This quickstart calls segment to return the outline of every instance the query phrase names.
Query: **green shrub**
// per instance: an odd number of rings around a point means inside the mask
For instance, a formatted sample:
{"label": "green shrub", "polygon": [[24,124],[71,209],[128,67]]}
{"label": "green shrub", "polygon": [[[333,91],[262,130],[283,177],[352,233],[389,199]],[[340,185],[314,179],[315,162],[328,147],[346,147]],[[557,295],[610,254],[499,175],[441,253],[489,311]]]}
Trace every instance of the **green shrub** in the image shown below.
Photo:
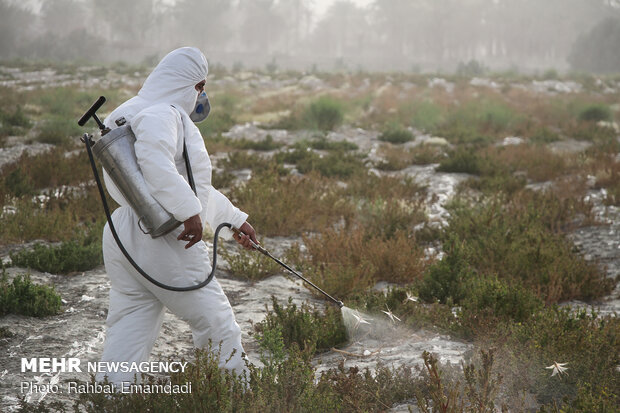
{"label": "green shrub", "polygon": [[79,241],[62,242],[59,246],[48,246],[40,244],[35,244],[32,250],[23,250],[10,255],[13,266],[33,269],[54,274],[66,274],[74,272],[89,270],[103,264],[102,249],[100,242],[94,242],[89,244]]}
{"label": "green shrub", "polygon": [[223,248],[221,252],[222,257],[229,263],[230,270],[233,275],[253,281],[261,280],[285,270],[275,262],[257,251],[250,251],[240,248],[238,253],[234,254]]}
{"label": "green shrub", "polygon": [[347,339],[346,329],[343,322],[340,310],[334,306],[327,306],[323,312],[304,304],[299,309],[289,296],[288,305],[284,307],[277,303],[276,297],[272,297],[273,310],[268,312],[266,318],[255,326],[258,335],[257,340],[261,341],[269,331],[276,329],[280,331],[285,346],[290,347],[294,342],[303,351],[308,350],[322,352],[346,343]]}
{"label": "green shrub", "polygon": [[274,142],[272,135],[267,135],[264,140],[258,141],[252,141],[245,139],[231,141],[231,144],[235,147],[239,149],[251,150],[260,151],[271,151],[279,148],[283,145],[280,143]]}
{"label": "green shrub", "polygon": [[21,167],[18,167],[9,172],[7,172],[3,179],[2,183],[7,194],[17,197],[21,197],[25,195],[34,195],[34,187],[30,181],[28,176],[22,171]]}
{"label": "green shrub", "polygon": [[[0,178],[0,194],[4,192],[16,197],[35,194],[38,190],[67,185],[75,186],[93,178],[92,170],[86,154],[82,152],[74,156],[68,156],[64,148],[53,148],[52,150],[36,155],[30,155],[25,153],[15,162],[4,166],[2,170],[2,178]],[[100,177],[102,171],[99,169]]]}
{"label": "green shrub", "polygon": [[61,308],[61,298],[55,291],[53,287],[34,284],[30,279],[30,275],[17,275],[10,283],[4,269],[0,281],[0,315],[15,314],[39,317],[58,314]]}
{"label": "green shrub", "polygon": [[482,160],[479,155],[478,155],[471,150],[459,149],[449,155],[449,157],[441,162],[437,169],[438,172],[459,173],[466,173],[474,175],[479,175],[482,171]]}
{"label": "green shrub", "polygon": [[[0,218],[0,240],[4,243],[12,242],[21,243],[32,240],[43,239],[50,241],[69,241],[81,237],[87,227],[102,217],[101,199],[96,187],[92,186],[87,186],[84,193],[70,191],[61,197],[51,196],[42,203],[27,196],[16,200],[12,204],[15,208],[15,212],[2,214]],[[116,203],[108,197],[108,203],[112,209],[116,207]]]}
{"label": "green shrub", "polygon": [[256,174],[268,174],[274,172],[281,176],[287,175],[289,172],[283,165],[279,164],[277,159],[273,160],[256,154],[251,154],[244,151],[235,151],[228,153],[226,158],[221,161],[221,167],[227,171],[230,170],[234,170],[251,169]]}
{"label": "green shrub", "polygon": [[42,124],[38,126],[37,140],[43,143],[47,143],[57,145],[65,145],[73,143],[78,143],[80,135],[83,133],[83,130],[73,118],[69,118],[59,115],[50,115],[43,120]]}
{"label": "green shrub", "polygon": [[513,110],[502,102],[495,100],[482,99],[465,102],[450,112],[445,122],[441,124],[435,133],[440,136],[443,136],[452,143],[457,144],[463,143],[470,144],[483,144],[488,143],[491,138],[501,136],[511,132],[520,122],[521,118],[516,115]]}
{"label": "green shrub", "polygon": [[527,183],[527,179],[523,176],[517,176],[503,171],[495,174],[482,176],[468,179],[465,183],[469,188],[475,189],[489,195],[503,192],[510,195],[524,189]]}
{"label": "green shrub", "polygon": [[32,124],[30,120],[24,113],[21,105],[18,105],[12,113],[8,113],[0,109],[0,136],[4,136],[13,135],[25,132]]}
{"label": "green shrub", "polygon": [[31,250],[24,250],[10,254],[12,265],[25,268],[35,269],[42,272],[46,272],[54,274],[66,274],[74,272],[85,271],[92,269],[103,264],[103,260],[101,240],[101,236],[106,219],[99,219],[95,224],[90,226],[85,234],[80,234],[78,238],[64,242],[57,246],[48,246],[40,244],[35,244]]}
{"label": "green shrub", "polygon": [[608,105],[598,104],[593,104],[585,107],[580,111],[578,116],[579,120],[584,121],[592,122],[605,121],[610,121],[613,119],[611,110]]}
{"label": "green shrub", "polygon": [[[516,363],[509,368],[523,372],[521,376],[526,378],[519,386],[535,393],[539,402],[545,404],[564,400],[578,407],[587,400],[600,397],[608,402],[619,397],[620,377],[617,367],[620,362],[620,321],[613,315],[602,316],[586,310],[574,310],[567,308],[550,307],[536,313],[527,323],[515,323],[504,329],[497,331],[497,340],[505,343],[507,349],[511,351]],[[550,370],[543,369],[554,362],[568,363],[568,373],[560,380],[557,376],[551,377]],[[581,386],[587,383],[592,388],[578,396],[576,401],[571,403]]]}
{"label": "green shrub", "polygon": [[321,136],[312,138],[311,140],[304,140],[295,144],[293,148],[307,150],[307,148],[318,150],[326,150],[341,151],[341,152],[353,150],[357,150],[358,146],[354,143],[345,140],[335,141],[328,140],[326,136],[322,135]]}
{"label": "green shrub", "polygon": [[491,135],[485,132],[480,132],[475,126],[470,123],[466,123],[461,125],[452,123],[451,125],[446,123],[439,126],[434,133],[435,135],[446,138],[451,143],[457,145],[463,144],[477,146],[482,146],[487,145],[494,139]]}
{"label": "green shrub", "polygon": [[442,107],[430,101],[424,101],[415,106],[412,122],[413,126],[414,126],[428,132],[435,130],[445,119],[444,111]]}
{"label": "green shrub", "polygon": [[462,302],[464,308],[477,313],[485,311],[489,311],[492,315],[500,318],[511,319],[518,321],[524,321],[541,308],[542,302],[535,294],[518,284],[511,284],[505,281],[492,276],[493,277],[475,277],[464,283],[464,290],[466,294]]}
{"label": "green shrub", "polygon": [[543,144],[550,143],[560,140],[559,134],[550,130],[549,128],[545,127],[540,128],[536,129],[530,138],[532,142],[537,143]]}
{"label": "green shrub", "polygon": [[532,197],[498,197],[472,205],[456,202],[449,207],[450,214],[449,223],[442,237],[443,241],[451,246],[459,244],[457,251],[463,258],[478,274],[495,275],[512,283],[521,284],[547,303],[553,303],[574,298],[591,299],[601,296],[611,289],[613,282],[605,277],[595,264],[588,262],[574,251],[572,243],[556,230],[558,209],[561,204],[556,201],[555,206],[549,201],[552,195],[536,194]]}
{"label": "green shrub", "polygon": [[381,141],[388,142],[394,144],[400,144],[408,142],[414,139],[413,134],[409,130],[402,128],[398,126],[391,126],[381,134],[378,138]]}
{"label": "green shrub", "polygon": [[405,203],[398,199],[390,198],[384,200],[381,196],[377,196],[371,200],[363,200],[359,201],[355,221],[359,226],[365,227],[368,233],[386,239],[393,238],[399,231],[412,233],[417,226],[425,222],[426,218],[423,205],[419,202],[412,204]]}
{"label": "green shrub", "polygon": [[447,255],[441,260],[436,262],[429,267],[420,281],[417,286],[419,297],[423,300],[430,303],[437,301],[443,304],[449,303],[454,304],[459,304],[467,295],[466,284],[476,275],[468,263],[463,247],[457,241],[453,241],[443,247]]}
{"label": "green shrub", "polygon": [[304,110],[302,116],[305,126],[310,129],[316,129],[324,131],[329,131],[334,129],[341,124],[344,118],[344,106],[340,101],[328,96],[323,96],[311,103]]}
{"label": "green shrub", "polygon": [[297,163],[297,168],[300,173],[306,174],[315,171],[319,172],[323,176],[328,177],[347,178],[357,174],[366,173],[366,168],[363,162],[359,156],[353,154],[349,154],[341,152],[331,152],[325,156],[313,155],[300,159]]}
{"label": "green shrub", "polygon": [[361,157],[359,155],[346,153],[341,151],[335,151],[323,156],[309,149],[303,149],[299,147],[292,151],[277,153],[276,160],[283,163],[294,163],[300,173],[305,174],[315,171],[326,177],[348,178],[356,174],[364,173],[366,169]]}

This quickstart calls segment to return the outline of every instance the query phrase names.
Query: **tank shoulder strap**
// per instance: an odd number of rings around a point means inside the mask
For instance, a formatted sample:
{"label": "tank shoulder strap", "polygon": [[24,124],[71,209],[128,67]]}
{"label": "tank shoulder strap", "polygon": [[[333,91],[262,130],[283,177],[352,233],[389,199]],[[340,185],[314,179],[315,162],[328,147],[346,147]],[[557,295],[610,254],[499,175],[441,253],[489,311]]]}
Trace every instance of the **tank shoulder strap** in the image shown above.
{"label": "tank shoulder strap", "polygon": [[[197,196],[197,192],[194,180],[189,157],[184,136],[183,139],[183,156],[185,164],[188,177],[188,182],[195,195]],[[181,116],[182,117],[181,113],[178,110],[174,105],[171,105]],[[181,118],[181,119],[183,123],[183,118]]]}

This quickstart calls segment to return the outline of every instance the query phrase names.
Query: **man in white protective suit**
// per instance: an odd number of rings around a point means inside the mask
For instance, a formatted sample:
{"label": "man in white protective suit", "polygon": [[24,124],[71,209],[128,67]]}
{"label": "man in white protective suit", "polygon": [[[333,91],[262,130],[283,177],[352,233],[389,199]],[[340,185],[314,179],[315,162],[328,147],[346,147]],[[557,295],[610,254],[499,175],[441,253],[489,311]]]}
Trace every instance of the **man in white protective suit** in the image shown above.
{"label": "man in white protective suit", "polygon": [[[257,242],[254,228],[246,221],[247,216],[211,185],[212,166],[201,134],[189,117],[195,106],[198,96],[204,89],[208,67],[206,57],[196,48],[185,47],[173,51],[163,58],[146,80],[138,94],[115,109],[104,122],[107,127],[114,128],[116,119],[124,116],[136,136],[135,150],[138,163],[151,195],[183,225],[163,236],[154,239],[141,231],[136,214],[105,172],[104,177],[108,191],[120,206],[111,216],[122,243],[133,258],[150,276],[167,285],[182,287],[196,284],[204,280],[211,271],[208,249],[202,239],[204,221],[214,229],[221,223],[227,222],[247,233],[240,238],[225,227],[220,234],[229,239],[231,235],[246,248],[251,248],[250,241]],[[220,367],[240,373],[245,370],[240,328],[235,320],[232,308],[216,278],[201,289],[185,292],[168,291],[149,282],[136,271],[123,255],[106,224],[103,234],[103,248],[104,262],[111,284],[106,336],[102,358],[103,362],[147,362],[159,332],[166,308],[190,325],[195,348],[206,348],[211,340],[216,350],[221,342]],[[135,372],[99,372],[96,379],[102,381],[104,376],[111,382],[133,381]],[[196,196],[189,185],[183,155],[185,141],[196,188]]]}

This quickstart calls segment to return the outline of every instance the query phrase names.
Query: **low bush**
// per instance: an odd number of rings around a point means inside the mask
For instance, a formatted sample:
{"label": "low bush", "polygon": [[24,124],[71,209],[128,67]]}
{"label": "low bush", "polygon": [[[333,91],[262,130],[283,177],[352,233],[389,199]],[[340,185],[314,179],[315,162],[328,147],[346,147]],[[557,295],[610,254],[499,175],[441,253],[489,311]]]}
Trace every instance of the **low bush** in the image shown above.
{"label": "low bush", "polygon": [[342,200],[338,189],[332,182],[315,174],[311,174],[302,177],[296,176],[287,176],[281,177],[273,171],[253,176],[244,186],[231,188],[230,198],[241,209],[250,215],[259,232],[268,236],[283,235],[298,235],[306,231],[316,231],[332,225],[351,213],[351,208],[346,202]]}
{"label": "low bush", "polygon": [[327,139],[327,137],[323,135],[312,139],[307,141],[305,140],[301,142],[294,145],[296,147],[304,148],[308,147],[312,149],[319,150],[323,150],[338,151],[342,152],[346,151],[357,150],[358,147],[355,143],[344,140],[335,141]]}
{"label": "low bush", "polygon": [[12,113],[10,112],[6,112],[0,109],[0,137],[3,137],[11,135],[24,134],[32,124],[31,120],[27,117],[23,110],[21,105],[17,105]]}
{"label": "low bush", "polygon": [[590,122],[607,121],[611,121],[613,118],[611,110],[608,105],[598,104],[591,104],[581,109],[578,115],[578,119],[582,121]]}
{"label": "low bush", "polygon": [[422,276],[427,264],[423,250],[409,232],[398,231],[390,239],[358,227],[353,227],[340,230],[325,230],[315,237],[303,237],[308,252],[301,264],[311,279],[322,288],[340,298],[362,293],[380,281],[386,281],[400,283],[408,283]]}
{"label": "low bush", "polygon": [[412,121],[411,121],[414,127],[419,128],[429,133],[434,130],[445,121],[444,109],[439,105],[433,102],[427,101],[423,101],[415,106]]}
{"label": "low bush", "polygon": [[557,209],[549,206],[548,201],[553,196],[535,194],[535,197],[513,197],[509,199],[501,197],[480,202],[475,206],[457,202],[450,207],[449,224],[442,237],[445,245],[458,246],[457,253],[463,254],[464,260],[480,275],[495,275],[512,283],[520,284],[534,293],[548,304],[575,298],[587,300],[596,298],[610,291],[613,282],[605,277],[595,264],[588,262],[581,256],[574,253],[572,243],[556,230],[558,224]]}
{"label": "low bush", "polygon": [[267,135],[263,140],[259,141],[253,141],[245,139],[237,140],[230,140],[230,144],[236,148],[241,149],[247,150],[264,151],[270,151],[278,149],[284,145],[274,141],[272,135]]}
{"label": "low bush", "polygon": [[401,170],[412,165],[425,165],[433,163],[437,163],[444,159],[444,153],[442,147],[431,145],[418,145],[405,151],[401,148],[389,145],[382,145],[379,149],[379,155],[384,159],[375,163],[375,167],[380,170],[389,171],[394,171]]}
{"label": "low bush", "polygon": [[398,231],[413,233],[417,226],[426,222],[426,217],[424,211],[424,206],[420,200],[416,200],[412,202],[406,202],[397,198],[388,198],[384,199],[379,195],[375,195],[373,198],[360,200],[354,217],[350,225],[358,225],[364,228],[368,234],[373,234],[376,236],[388,239],[394,237]]}
{"label": "low bush", "polygon": [[86,153],[82,152],[74,156],[67,156],[65,149],[55,148],[42,154],[32,155],[25,153],[13,163],[6,165],[2,168],[2,176],[0,180],[0,194],[8,194],[14,197],[20,197],[24,195],[34,195],[38,190],[59,187],[63,185],[71,185],[76,186],[83,182],[93,179],[92,170]]}
{"label": "low bush", "polygon": [[402,178],[397,176],[378,176],[374,174],[365,174],[363,175],[356,175],[347,180],[346,187],[343,192],[346,196],[351,197],[357,202],[358,199],[363,204],[367,202],[375,202],[378,200],[390,200],[390,202],[398,202],[401,200],[407,203],[420,201],[426,198],[427,192],[427,187],[411,177]]}
{"label": "low bush", "polygon": [[[12,202],[13,211],[0,214],[0,243],[21,242],[40,239],[51,241],[68,241],[81,236],[88,226],[98,221],[103,215],[100,196],[95,186],[87,186],[84,193],[72,192],[57,197],[56,194],[44,195],[43,199],[24,197]],[[108,203],[112,209],[116,206],[115,202],[108,197]]]}
{"label": "low bush", "polygon": [[272,310],[268,312],[266,318],[255,326],[258,341],[261,342],[265,336],[271,330],[278,330],[282,337],[284,344],[287,348],[295,344],[303,351],[322,352],[346,343],[347,335],[340,310],[333,306],[328,306],[322,311],[304,304],[299,309],[290,297],[286,307],[280,305],[274,296],[272,298]]}
{"label": "low bush", "polygon": [[344,118],[344,106],[340,101],[328,96],[323,96],[312,102],[304,109],[302,116],[303,122],[306,128],[311,129],[316,129],[324,131],[329,131],[334,129],[341,124]]}
{"label": "low bush", "polygon": [[23,250],[10,255],[11,261],[13,266],[22,267],[55,274],[66,274],[74,272],[89,270],[103,264],[102,248],[100,239],[101,237],[101,226],[97,226],[97,230],[98,236],[95,241],[90,241],[86,238],[79,240],[74,240],[63,242],[58,246],[48,246],[40,244],[35,244],[32,250]]}
{"label": "low bush", "polygon": [[84,131],[73,118],[68,118],[61,115],[48,115],[37,127],[38,130],[36,139],[40,142],[56,145],[64,145],[68,146],[77,144]]}
{"label": "low bush", "polygon": [[0,281],[0,315],[14,314],[38,317],[59,314],[62,305],[61,298],[55,291],[53,287],[43,285],[39,285],[32,282],[29,275],[18,275],[10,282],[4,269]]}
{"label": "low bush", "polygon": [[[587,400],[600,399],[606,404],[619,397],[620,377],[617,366],[620,361],[620,322],[614,315],[602,316],[586,310],[575,311],[568,308],[550,307],[536,313],[527,323],[514,323],[495,332],[497,342],[502,342],[514,363],[503,367],[506,374],[520,377],[518,387],[533,392],[541,404],[554,404],[562,401],[575,407],[584,404]],[[568,375],[551,377],[551,371],[544,368],[555,363],[568,363]],[[570,410],[584,412],[589,410]]]}
{"label": "low bush", "polygon": [[413,140],[413,134],[408,130],[401,127],[397,125],[394,125],[385,130],[378,138],[381,141],[388,142],[394,144],[400,144],[408,142]]}
{"label": "low bush", "polygon": [[314,153],[300,159],[296,164],[299,172],[305,174],[315,171],[326,177],[348,178],[356,174],[361,174],[366,172],[366,168],[360,156],[341,152],[331,152],[323,157]]}
{"label": "low bush", "polygon": [[541,300],[533,293],[517,283],[512,283],[501,280],[495,276],[489,277],[472,277],[463,286],[466,293],[462,302],[463,308],[473,313],[478,313],[489,312],[491,316],[504,319],[510,319],[520,322],[525,321],[543,306]]}
{"label": "low bush", "polygon": [[436,170],[440,172],[457,173],[466,173],[474,175],[478,175],[482,173],[483,165],[482,166],[483,161],[479,155],[470,150],[463,149],[459,149],[449,154],[447,159],[443,160]]}
{"label": "low bush", "polygon": [[282,271],[282,267],[269,258],[265,256],[257,251],[250,251],[240,248],[238,253],[231,253],[226,248],[222,248],[221,255],[229,265],[231,273],[235,276],[247,279],[253,281],[257,281],[276,274]]}
{"label": "low bush", "polygon": [[236,151],[228,153],[226,158],[221,161],[221,167],[227,171],[234,170],[251,169],[256,174],[267,174],[274,172],[281,176],[287,175],[289,171],[275,160],[264,157],[257,154],[251,154],[245,151]]}
{"label": "low bush", "polygon": [[540,127],[533,132],[530,138],[533,143],[542,144],[552,143],[561,139],[560,135],[546,127]]}
{"label": "low bush", "polygon": [[462,245],[458,242],[452,241],[444,245],[445,257],[431,265],[424,274],[417,286],[419,297],[424,301],[430,303],[437,301],[442,304],[459,304],[464,300],[468,293],[466,286],[475,276],[475,272],[468,262],[467,257]]}

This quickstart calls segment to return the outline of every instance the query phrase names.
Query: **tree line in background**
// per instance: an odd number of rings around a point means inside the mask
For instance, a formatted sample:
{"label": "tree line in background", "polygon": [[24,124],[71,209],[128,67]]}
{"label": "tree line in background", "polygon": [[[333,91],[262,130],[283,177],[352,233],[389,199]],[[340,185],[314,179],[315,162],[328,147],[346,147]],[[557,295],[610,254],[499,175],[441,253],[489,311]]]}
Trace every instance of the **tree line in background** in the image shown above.
{"label": "tree line in background", "polygon": [[60,60],[154,62],[167,51],[182,45],[195,45],[205,51],[209,60],[233,67],[279,67],[301,69],[342,69],[450,71],[469,62],[481,62],[476,67],[487,67],[497,70],[527,70],[552,68],[599,72],[620,72],[620,2],[615,0],[377,0],[363,8],[350,1],[336,0],[322,17],[316,15],[311,0],[178,0],[174,2],[158,0],[45,0],[36,13],[8,0],[0,0],[0,59],[22,58]]}

